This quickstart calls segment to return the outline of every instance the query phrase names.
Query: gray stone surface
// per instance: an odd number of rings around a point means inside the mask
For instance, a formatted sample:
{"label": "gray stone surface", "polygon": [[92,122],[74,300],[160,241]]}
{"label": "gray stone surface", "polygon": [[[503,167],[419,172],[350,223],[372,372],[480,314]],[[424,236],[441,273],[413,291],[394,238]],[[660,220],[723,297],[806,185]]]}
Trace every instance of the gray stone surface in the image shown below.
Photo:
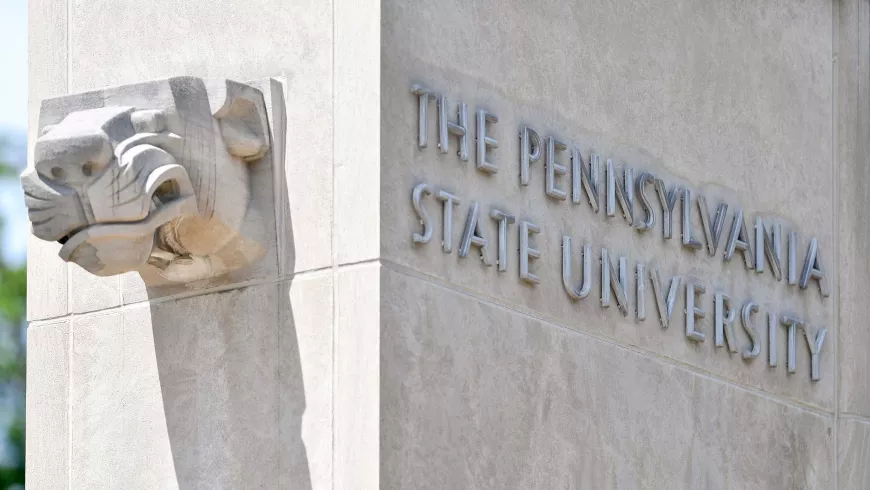
{"label": "gray stone surface", "polygon": [[155,354],[155,345],[148,308],[125,312],[102,313],[73,320],[70,386],[70,488],[179,488],[173,461],[173,450],[167,431],[159,368]]}
{"label": "gray stone surface", "polygon": [[870,252],[870,235],[868,231],[866,210],[870,202],[866,186],[870,175],[870,90],[866,81],[870,75],[870,9],[865,1],[839,1],[838,99],[838,136],[837,161],[839,176],[839,201],[844,205],[840,208],[839,249],[842,259],[837,268],[840,296],[838,325],[839,329],[839,409],[844,412],[870,416],[870,386],[867,382],[867,374],[870,370],[870,358],[867,354],[867,348],[870,344],[870,332],[867,328],[867,313],[865,309],[870,273],[866,258]]}
{"label": "gray stone surface", "polygon": [[[35,137],[40,99],[181,74],[248,80],[277,76],[285,81],[287,156],[266,185],[274,191],[275,243],[263,265],[222,282],[187,288],[147,288],[135,274],[106,282],[64,265],[54,245],[33,240],[29,249],[29,317],[39,320],[29,328],[27,488],[867,488],[869,393],[863,300],[869,278],[864,251],[870,83],[870,5],[864,0],[743,3],[648,0],[633,2],[380,2],[236,0],[126,2],[30,0],[31,140]],[[828,300],[775,283],[769,278],[679,247],[679,222],[672,241],[631,231],[622,220],[544,197],[544,162],[532,165],[530,186],[518,186],[518,129],[521,124],[641,169],[771,219],[796,227],[805,249],[809,233],[818,237],[834,293]],[[662,274],[707,281],[705,344],[685,340],[682,290],[668,331],[659,327],[649,286],[645,323],[600,308],[598,288],[576,304],[565,295],[560,277],[561,234],[571,234],[576,251],[584,242],[661,267]],[[763,356],[748,362],[713,346],[712,293],[721,287],[738,301],[760,300],[759,329],[770,306],[791,311],[829,328],[819,383],[810,382],[806,345],[799,343],[797,374],[786,375],[784,344],[774,370]],[[478,201],[494,255],[495,224],[486,216],[494,206],[543,226],[534,242],[544,255],[532,265],[542,284],[532,288],[518,280],[517,225],[511,227],[507,272],[455,254],[469,202]],[[417,150],[415,82],[470,105],[471,161],[438,153],[433,101],[428,150]],[[454,253],[440,252],[440,223],[427,247],[414,247],[410,235],[419,228],[411,204],[411,188],[422,181],[463,198],[454,215]],[[501,119],[491,128],[500,145],[489,155],[500,171],[489,178],[474,169],[473,109],[488,108]],[[434,223],[440,221],[441,208],[433,198],[425,203]]]}
{"label": "gray stone surface", "polygon": [[68,264],[68,271],[70,282],[69,296],[70,300],[70,313],[80,314],[121,306],[121,278],[117,276],[105,277],[95,276],[75,264]]}
{"label": "gray stone surface", "polygon": [[713,379],[669,361],[581,334],[422,279],[385,269],[382,275],[381,388],[381,488],[753,488],[764,489],[831,488],[834,482],[832,416],[800,409],[793,405]]}
{"label": "gray stone surface", "polygon": [[25,458],[27,484],[30,488],[43,489],[69,489],[69,378],[69,321],[46,323],[34,323],[29,326],[27,340],[26,450]]}
{"label": "gray stone surface", "polygon": [[[835,333],[836,295],[823,301],[816,290],[799,291],[766,275],[747,271],[737,258],[729,263],[717,258],[681,248],[678,221],[674,239],[662,240],[661,227],[644,235],[628,227],[622,218],[594,214],[587,202],[553,201],[544,194],[544,161],[534,164],[529,187],[519,186],[519,127],[528,123],[543,136],[556,136],[587,154],[592,149],[636,169],[651,170],[668,184],[682,184],[707,195],[709,201],[741,205],[749,217],[759,213],[797,228],[801,238],[799,250],[806,250],[810,234],[819,238],[823,263],[833,266],[835,201],[832,170],[832,23],[830,2],[814,1],[776,5],[656,1],[585,4],[466,3],[390,2],[383,7],[382,87],[381,232],[383,258],[577,330],[679,360],[727,380],[754,387],[819,408],[834,410],[835,335],[829,338],[822,360],[822,380],[813,384],[808,376],[809,356],[799,350],[797,374],[787,375],[783,365],[771,370],[761,357],[749,363],[712,344],[713,290],[727,291],[739,305],[751,298],[761,303],[760,323],[769,308],[792,312]],[[647,287],[648,321],[639,323],[599,306],[599,283],[586,299],[572,303],[561,285],[561,235],[572,235],[576,254],[584,241],[593,244],[596,276],[600,247],[609,247],[612,254],[658,266],[666,277],[676,274],[701,281],[708,288],[702,304],[708,315],[701,328],[709,339],[700,346],[684,337],[684,293],[677,300],[674,325],[664,333],[657,324],[651,288]],[[510,227],[508,269],[502,273],[471,256],[464,259],[440,252],[440,204],[433,196],[425,203],[435,225],[435,238],[424,246],[414,246],[410,235],[420,227],[411,203],[411,189],[421,181],[462,198],[454,213],[454,245],[458,242],[471,201],[480,202],[483,231],[493,244],[497,226],[487,215],[494,206],[543,228],[533,241],[543,256],[533,264],[541,283],[533,288],[518,279],[518,226]],[[423,151],[416,147],[418,105],[409,88],[418,82],[447,95],[451,104],[466,102],[470,112],[483,107],[500,117],[491,129],[500,146],[489,155],[500,171],[490,177],[476,170],[473,161],[463,162],[452,152],[442,155],[436,147],[435,104],[430,104],[430,145]],[[700,220],[695,213],[694,231],[700,237]],[[565,176],[559,185],[567,189],[571,181]],[[741,344],[748,340],[737,328]],[[629,298],[635,298],[632,277]]]}
{"label": "gray stone surface", "polygon": [[336,13],[334,20],[335,43],[334,56],[334,123],[335,127],[334,150],[334,211],[335,259],[338,264],[359,262],[380,256],[378,232],[381,226],[380,178],[384,168],[381,158],[381,126],[380,122],[382,69],[379,63],[383,40],[381,36],[381,3],[373,0],[359,2],[341,1],[336,5]]}
{"label": "gray stone surface", "polygon": [[332,312],[330,275],[320,275],[295,278],[292,283],[268,284],[77,318],[74,323],[71,419],[73,488],[273,488],[283,487],[328,488],[331,480]]}
{"label": "gray stone surface", "polygon": [[845,490],[862,489],[867,487],[867,483],[870,479],[870,439],[870,420],[849,419],[839,419],[838,448],[838,480],[839,488]]}
{"label": "gray stone surface", "polygon": [[46,242],[30,235],[27,244],[27,320],[34,321],[64,316],[69,313],[69,294],[68,263],[61,260],[58,255],[60,244]]}
{"label": "gray stone surface", "polygon": [[333,489],[333,471],[334,355],[334,320],[333,279],[331,271],[297,275],[292,281],[281,283],[281,319],[279,337],[281,354],[278,364],[281,386],[289,384],[293,389],[280,389],[279,394],[282,409],[278,426],[283,447],[296,448],[290,451],[281,450],[283,471],[278,486],[283,488]]}
{"label": "gray stone surface", "polygon": [[381,481],[379,469],[383,446],[380,442],[382,417],[381,378],[382,367],[380,353],[382,326],[380,284],[381,266],[369,263],[339,269],[336,279],[335,299],[336,303],[335,333],[334,450],[334,489],[378,488]]}
{"label": "gray stone surface", "polygon": [[[67,90],[68,71],[67,28],[67,2],[40,1],[29,4],[28,27],[28,141],[34,141],[38,133],[39,105],[42,99],[65,94]],[[28,240],[28,291],[27,316],[30,321],[63,316],[68,313],[68,287],[67,264],[56,256],[60,245],[43,242],[30,236]],[[28,165],[32,165],[32,145],[28,145]]]}

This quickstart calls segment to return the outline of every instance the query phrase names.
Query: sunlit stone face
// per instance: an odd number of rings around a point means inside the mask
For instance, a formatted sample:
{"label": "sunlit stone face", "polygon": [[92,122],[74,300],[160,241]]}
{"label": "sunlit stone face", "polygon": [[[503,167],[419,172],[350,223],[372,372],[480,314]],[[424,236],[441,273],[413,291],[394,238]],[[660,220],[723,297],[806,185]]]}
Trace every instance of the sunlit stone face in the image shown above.
{"label": "sunlit stone face", "polygon": [[23,173],[21,178],[34,236],[63,244],[59,255],[96,275],[109,276],[153,266],[169,281],[182,282],[215,276],[258,259],[257,248],[245,243],[245,259],[227,266],[218,256],[241,238],[238,234],[249,204],[249,163],[261,159],[270,145],[262,94],[252,87],[234,82],[181,77],[56,99],[43,103],[42,133],[34,146],[34,165]]}

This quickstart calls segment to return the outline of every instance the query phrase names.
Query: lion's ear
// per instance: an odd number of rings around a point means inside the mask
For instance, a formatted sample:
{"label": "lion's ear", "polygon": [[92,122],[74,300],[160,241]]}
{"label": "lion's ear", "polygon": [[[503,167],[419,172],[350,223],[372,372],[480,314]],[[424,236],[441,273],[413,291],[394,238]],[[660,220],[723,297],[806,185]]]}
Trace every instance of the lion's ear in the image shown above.
{"label": "lion's ear", "polygon": [[167,125],[165,114],[159,110],[136,110],[131,115],[131,122],[136,133],[159,133],[165,130]]}
{"label": "lion's ear", "polygon": [[223,138],[229,153],[245,161],[254,161],[263,157],[270,147],[270,136],[264,98],[260,91],[250,86],[229,80],[208,80],[208,93],[213,116],[218,120]]}

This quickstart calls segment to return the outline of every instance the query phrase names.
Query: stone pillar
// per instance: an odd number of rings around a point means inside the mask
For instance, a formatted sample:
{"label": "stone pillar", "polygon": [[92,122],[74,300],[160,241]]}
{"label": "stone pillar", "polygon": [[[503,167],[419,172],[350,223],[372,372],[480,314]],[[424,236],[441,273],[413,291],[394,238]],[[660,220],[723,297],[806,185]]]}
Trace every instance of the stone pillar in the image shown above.
{"label": "stone pillar", "polygon": [[[178,76],[233,80],[262,93],[269,131],[269,153],[252,163],[243,225],[258,228],[263,253],[212,275],[167,278],[134,271],[101,277],[58,256],[63,245],[32,237],[28,254],[27,479],[31,488],[861,488],[870,486],[870,388],[865,381],[870,341],[861,308],[868,282],[866,224],[870,98],[870,3],[860,0],[753,3],[730,1],[539,2],[307,1],[94,2],[30,1],[30,141],[71,113],[137,84]],[[158,91],[140,90],[133,110],[150,108]],[[30,167],[53,161],[33,143]],[[191,173],[192,188],[209,186]],[[235,182],[220,172],[214,185]]]}
{"label": "stone pillar", "polygon": [[[43,100],[182,75],[257,83],[267,102],[285,110],[284,116],[269,113],[273,155],[251,166],[249,207],[243,223],[265,229],[263,258],[251,265],[213,278],[152,286],[137,272],[99,277],[57,257],[62,245],[32,238],[29,250],[29,330],[27,470],[28,488],[329,488],[343,480],[346,487],[377,487],[378,441],[378,175],[380,10],[376,3],[334,5],[330,2],[266,2],[255,5],[237,1],[88,3],[49,0],[30,3],[30,135],[33,142],[50,121],[39,121]],[[148,89],[131,106],[151,107],[155,91]],[[233,182],[220,172],[214,182],[233,192]],[[86,96],[74,103],[86,104],[94,98]],[[71,108],[59,101],[59,114]]]}

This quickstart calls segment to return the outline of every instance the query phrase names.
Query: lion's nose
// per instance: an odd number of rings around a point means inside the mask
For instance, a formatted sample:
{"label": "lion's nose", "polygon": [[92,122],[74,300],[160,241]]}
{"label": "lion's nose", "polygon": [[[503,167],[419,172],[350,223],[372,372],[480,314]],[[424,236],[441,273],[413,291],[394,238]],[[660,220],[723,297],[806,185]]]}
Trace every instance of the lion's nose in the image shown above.
{"label": "lion's nose", "polygon": [[60,184],[74,187],[87,184],[96,179],[112,159],[111,143],[108,137],[104,132],[99,130],[88,133],[76,133],[72,134],[59,127],[52,130],[37,140],[34,150],[35,167],[38,173],[45,179]]}

